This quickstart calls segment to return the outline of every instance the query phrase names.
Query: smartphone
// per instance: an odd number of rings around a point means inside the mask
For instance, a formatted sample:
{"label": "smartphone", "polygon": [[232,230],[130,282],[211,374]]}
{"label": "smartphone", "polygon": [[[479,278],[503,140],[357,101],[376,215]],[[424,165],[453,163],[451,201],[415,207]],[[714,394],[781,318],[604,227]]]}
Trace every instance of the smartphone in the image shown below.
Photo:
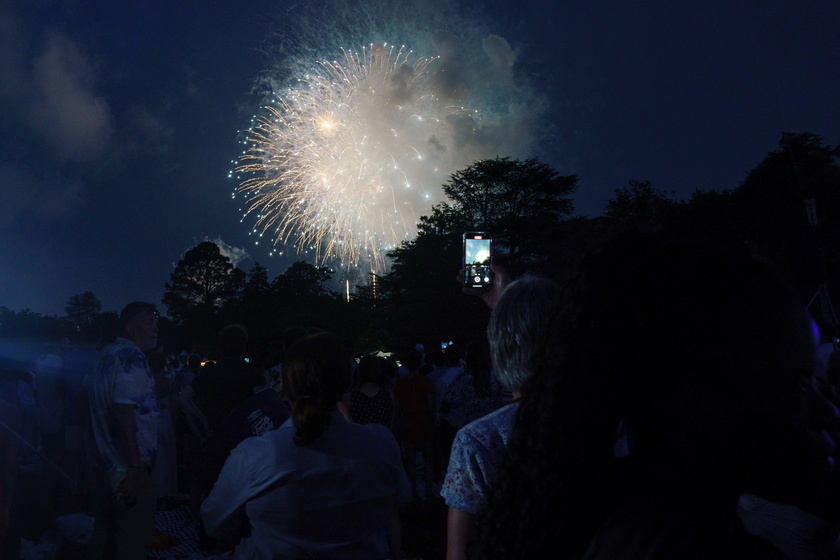
{"label": "smartphone", "polygon": [[464,285],[473,288],[486,288],[491,286],[493,280],[490,266],[492,262],[492,234],[485,232],[464,232],[463,237],[463,251],[462,264],[464,271]]}

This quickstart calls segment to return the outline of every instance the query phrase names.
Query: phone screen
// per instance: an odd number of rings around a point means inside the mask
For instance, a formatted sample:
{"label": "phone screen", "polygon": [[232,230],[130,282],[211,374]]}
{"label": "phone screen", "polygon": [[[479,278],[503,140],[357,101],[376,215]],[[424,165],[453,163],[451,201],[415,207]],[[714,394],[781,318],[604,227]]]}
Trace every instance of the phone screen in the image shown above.
{"label": "phone screen", "polygon": [[492,273],[490,267],[492,260],[492,236],[484,232],[468,232],[463,235],[463,264],[465,272],[464,279],[464,284],[473,287],[489,287],[492,282]]}

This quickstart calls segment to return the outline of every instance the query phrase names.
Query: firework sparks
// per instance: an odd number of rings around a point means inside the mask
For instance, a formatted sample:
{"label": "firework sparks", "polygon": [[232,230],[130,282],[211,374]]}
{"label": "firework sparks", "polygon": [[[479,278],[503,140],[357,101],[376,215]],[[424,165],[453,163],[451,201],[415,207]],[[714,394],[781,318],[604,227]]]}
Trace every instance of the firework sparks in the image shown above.
{"label": "firework sparks", "polygon": [[468,110],[440,98],[430,84],[437,58],[415,57],[410,50],[386,45],[372,45],[357,52],[344,50],[342,61],[320,62],[293,87],[285,91],[249,131],[247,148],[236,171],[248,176],[238,187],[248,200],[245,215],[255,215],[256,230],[271,237],[275,244],[294,245],[298,251],[313,251],[320,264],[335,258],[353,266],[368,262],[373,270],[385,269],[384,254],[400,242],[415,236],[417,219],[441,199],[441,185],[461,161],[452,161],[456,151],[444,143],[454,138],[453,128],[475,118]]}

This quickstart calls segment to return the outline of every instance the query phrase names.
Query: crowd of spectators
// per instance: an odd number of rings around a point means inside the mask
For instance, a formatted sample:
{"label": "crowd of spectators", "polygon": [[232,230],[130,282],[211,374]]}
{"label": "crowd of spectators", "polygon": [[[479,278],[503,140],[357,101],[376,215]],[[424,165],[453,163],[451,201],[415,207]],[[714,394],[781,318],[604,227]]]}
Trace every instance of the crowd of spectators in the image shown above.
{"label": "crowd of spectators", "polygon": [[163,355],[157,340],[158,309],[150,303],[133,302],[121,310],[117,340],[103,347],[96,328],[83,328],[72,344],[42,346],[28,364],[4,346],[0,366],[0,541],[4,558],[18,558],[20,537],[34,539],[62,514],[85,513],[93,520],[90,534],[75,552],[89,558],[146,558],[154,539],[154,515],[176,496],[185,496],[205,554],[241,558],[405,559],[401,513],[408,504],[442,499],[447,508],[446,560],[546,558],[790,558],[794,560],[840,559],[840,477],[834,472],[837,364],[830,327],[820,329],[793,293],[762,264],[740,252],[641,234],[610,241],[587,254],[563,284],[531,274],[512,281],[496,266],[489,290],[463,289],[492,308],[486,334],[427,354],[423,344],[396,354],[353,355],[351,344],[321,330],[294,327],[284,333],[280,350],[258,369],[247,361],[248,333],[245,325],[227,325],[218,335],[215,360],[195,354]]}

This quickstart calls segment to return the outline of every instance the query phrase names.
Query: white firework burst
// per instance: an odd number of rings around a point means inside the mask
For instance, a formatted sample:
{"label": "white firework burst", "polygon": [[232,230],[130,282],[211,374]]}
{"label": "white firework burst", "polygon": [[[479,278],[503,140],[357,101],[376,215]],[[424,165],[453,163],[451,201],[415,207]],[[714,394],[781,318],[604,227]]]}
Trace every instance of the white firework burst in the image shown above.
{"label": "white firework burst", "polygon": [[476,114],[441,97],[431,83],[437,58],[416,57],[409,49],[382,44],[369,46],[358,52],[344,50],[341,61],[320,61],[291,88],[286,90],[248,132],[247,148],[236,171],[248,175],[238,188],[248,200],[245,215],[255,214],[256,230],[271,237],[275,244],[294,245],[298,252],[311,250],[320,264],[336,258],[349,265],[367,264],[380,271],[385,268],[384,254],[392,247],[416,234],[416,223],[441,197],[441,185],[452,171],[466,163],[463,152],[452,145],[460,130],[471,129]]}

